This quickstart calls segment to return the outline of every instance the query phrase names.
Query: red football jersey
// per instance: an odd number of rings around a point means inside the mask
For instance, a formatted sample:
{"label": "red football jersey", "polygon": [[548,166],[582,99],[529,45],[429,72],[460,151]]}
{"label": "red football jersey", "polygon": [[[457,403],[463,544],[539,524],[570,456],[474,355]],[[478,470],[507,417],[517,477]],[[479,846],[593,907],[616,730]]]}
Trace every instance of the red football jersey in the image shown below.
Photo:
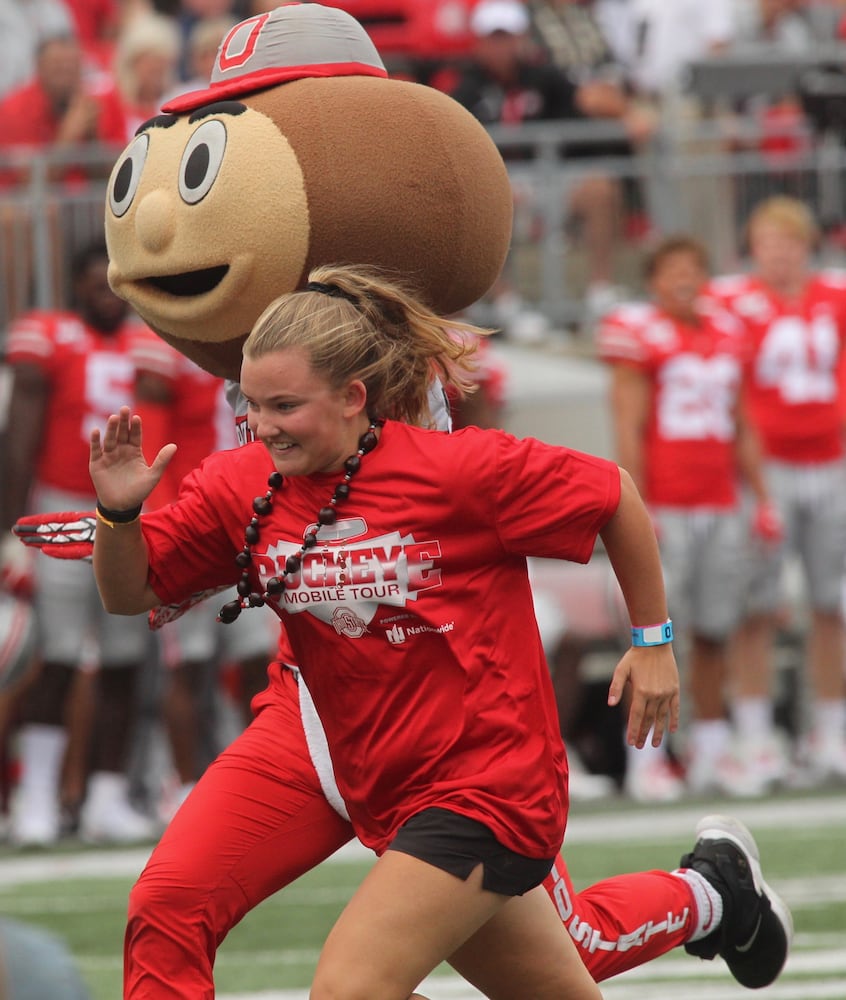
{"label": "red football jersey", "polygon": [[177,451],[167,468],[156,495],[158,504],[176,499],[181,481],[214,452],[237,446],[234,415],[225,398],[223,380],[205,371],[165,342],[148,328],[139,326],[132,340],[131,353],[136,370],[140,373],[150,372],[167,383],[170,394],[166,419],[161,429],[164,439],[150,448],[150,454],[164,443],[173,442],[177,444]]}
{"label": "red football jersey", "polygon": [[[326,733],[340,791],[361,840],[380,853],[403,822],[422,809],[440,805],[485,823],[503,844],[530,857],[552,857],[560,847],[566,814],[566,767],[551,682],[535,620],[525,555],[538,555],[587,562],[599,533],[619,504],[620,476],[615,464],[529,439],[520,441],[503,432],[468,428],[449,435],[388,421],[376,449],[365,457],[333,526],[323,530],[281,598],[281,614]],[[212,456],[184,485],[179,502],[141,518],[151,560],[150,583],[164,603],[237,578],[234,557],[241,549],[253,497],[263,493],[273,465],[264,446],[258,443]],[[339,480],[337,474],[287,478],[260,527],[252,558],[262,583],[281,571]]]}
{"label": "red football jersey", "polygon": [[24,364],[38,367],[49,384],[48,398],[36,475],[41,484],[94,498],[94,494],[88,470],[90,433],[94,427],[103,428],[110,414],[133,401],[134,369],[129,350],[132,325],[126,324],[113,334],[106,335],[88,326],[74,314],[66,312],[33,311],[16,320],[10,328],[6,348],[6,358],[9,365]]}
{"label": "red football jersey", "polygon": [[846,323],[846,272],[825,271],[811,277],[799,299],[788,302],[754,276],[727,277],[714,280],[708,291],[744,323],[749,346],[746,396],[750,418],[759,432],[764,455],[787,462],[812,463],[836,460],[844,454],[842,430],[841,369]]}
{"label": "red football jersey", "polygon": [[737,470],[735,454],[736,412],[742,379],[744,343],[741,326],[726,311],[703,301],[699,326],[684,325],[649,303],[620,306],[605,317],[597,333],[599,356],[608,363],[629,365],[644,373],[651,382],[652,391],[645,436],[645,499],[652,505],[729,508],[737,504]]}

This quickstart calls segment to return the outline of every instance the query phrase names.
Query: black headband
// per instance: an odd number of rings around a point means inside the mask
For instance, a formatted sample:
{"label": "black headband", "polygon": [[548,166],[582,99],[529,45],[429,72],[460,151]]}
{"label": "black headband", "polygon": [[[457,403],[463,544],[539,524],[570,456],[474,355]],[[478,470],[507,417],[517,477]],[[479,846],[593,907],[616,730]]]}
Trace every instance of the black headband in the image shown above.
{"label": "black headband", "polygon": [[357,307],[359,303],[359,299],[342,289],[337,285],[313,281],[309,281],[304,290],[316,292],[337,298],[343,298],[350,302]]}

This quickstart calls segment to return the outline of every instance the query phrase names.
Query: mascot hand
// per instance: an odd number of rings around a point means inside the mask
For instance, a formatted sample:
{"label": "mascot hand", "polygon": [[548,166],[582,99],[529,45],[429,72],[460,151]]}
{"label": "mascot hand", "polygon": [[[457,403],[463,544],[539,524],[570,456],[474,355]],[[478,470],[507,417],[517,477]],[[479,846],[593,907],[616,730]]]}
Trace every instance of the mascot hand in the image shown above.
{"label": "mascot hand", "polygon": [[34,555],[20,545],[14,536],[10,534],[0,544],[0,590],[17,597],[28,599],[32,596],[34,586],[33,573],[33,567]]}
{"label": "mascot hand", "polygon": [[48,556],[61,559],[82,559],[90,561],[92,557],[94,534],[97,526],[94,511],[84,512],[65,512],[25,516],[17,521],[13,528],[13,532],[24,545],[32,548],[39,549]]}
{"label": "mascot hand", "polygon": [[[63,512],[28,516],[18,520],[13,529],[15,535],[28,547],[38,549],[52,558],[86,560],[92,560],[94,535],[96,528],[96,520],[94,512]],[[189,609],[209,597],[228,589],[230,584],[193,595],[181,603],[155,607],[149,613],[149,627],[153,630],[158,630],[166,624],[179,618]],[[21,547],[12,539],[16,547]]]}

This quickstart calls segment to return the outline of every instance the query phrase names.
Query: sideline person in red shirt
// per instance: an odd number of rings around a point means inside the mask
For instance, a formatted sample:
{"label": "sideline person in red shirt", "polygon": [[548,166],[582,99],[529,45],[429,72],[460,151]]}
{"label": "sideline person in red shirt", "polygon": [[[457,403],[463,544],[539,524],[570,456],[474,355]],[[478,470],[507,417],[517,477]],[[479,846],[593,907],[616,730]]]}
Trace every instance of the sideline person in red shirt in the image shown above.
{"label": "sideline person in red shirt", "polygon": [[[64,758],[76,741],[68,738],[73,731],[70,711],[91,667],[96,666],[97,711],[83,765],[71,797],[82,796],[79,833],[89,841],[132,842],[154,836],[156,826],[130,803],[126,769],[136,709],[135,681],[147,654],[148,634],[144,618],[123,619],[103,614],[90,565],[85,562],[39,558],[35,562],[35,606],[39,629],[40,676],[25,696],[17,738],[21,775],[12,811],[11,840],[22,847],[51,846],[61,833],[60,782]],[[134,367],[129,353],[133,327],[127,304],[113,293],[107,282],[108,257],[104,241],[96,240],[80,249],[72,261],[73,305],[69,310],[29,312],[14,322],[9,330],[5,358],[13,375],[10,408],[13,431],[0,458],[5,473],[0,490],[0,527],[7,529],[23,513],[87,508],[94,500],[89,476],[80,473],[90,431],[116,407],[133,399]]]}
{"label": "sideline person in red shirt", "polygon": [[[750,552],[749,595],[736,655],[734,712],[738,730],[745,734],[745,753],[771,785],[793,780],[793,763],[798,763],[803,781],[846,781],[846,697],[842,589],[846,550],[846,469],[843,426],[844,391],[842,376],[846,339],[846,272],[831,270],[813,271],[811,259],[818,229],[806,205],[797,199],[778,195],[760,202],[746,221],[753,266],[751,274],[723,277],[712,283],[711,293],[742,322],[749,345],[748,392],[749,417],[760,438],[769,490],[786,531],[782,545]],[[774,650],[779,617],[785,606],[782,575],[788,553],[801,563],[811,618],[807,632],[805,660],[812,697],[810,724],[800,738],[796,758],[779,736],[774,719]]]}
{"label": "sideline person in red shirt", "polygon": [[[747,531],[737,482],[744,477],[764,513],[769,509],[755,441],[740,405],[745,346],[742,327],[733,316],[703,296],[709,275],[706,251],[696,240],[680,234],[660,242],[646,261],[646,276],[652,301],[621,306],[606,317],[599,330],[599,354],[611,367],[611,403],[619,462],[630,472],[646,500],[656,526],[672,613],[690,638],[688,679],[693,715],[688,738],[686,783],[693,793],[753,794],[765,791],[734,759],[731,730],[726,711],[729,642],[739,623],[745,579],[743,553]],[[629,793],[639,801],[678,799],[685,788],[660,753],[629,752],[626,782]]]}
{"label": "sideline person in red shirt", "polygon": [[[233,620],[245,607],[266,604],[285,620],[297,661],[325,729],[339,787],[357,834],[380,858],[330,934],[318,966],[312,996],[407,995],[442,959],[448,960],[488,995],[599,997],[555,911],[539,885],[553,870],[566,819],[566,765],[548,673],[533,617],[525,554],[587,561],[600,532],[634,620],[633,644],[616,669],[609,698],[616,703],[629,682],[633,691],[628,738],[641,746],[652,727],[656,741],[676,725],[678,685],[657,548],[646,510],[628,476],[610,462],[499,432],[470,428],[449,436],[403,423],[426,423],[432,369],[448,383],[463,384],[465,349],[450,336],[454,321],[440,320],[399,290],[363,270],[318,268],[305,291],[284,296],[266,311],[245,346],[241,381],[257,443],[211,457],[185,484],[178,503],[140,518],[140,509],[173,454],[174,445],[161,450],[150,468],[142,458],[140,420],[125,407],[91,437],[91,473],[99,498],[94,563],[104,603],[116,613],[131,613],[183,598],[199,589],[237,581],[240,598],[221,608],[221,621]],[[710,959],[719,951],[742,982],[749,961],[769,983],[787,956],[790,917],[769,890],[747,886],[713,937],[721,877],[707,860],[719,839],[752,866],[750,839],[705,826],[678,879],[698,920],[688,937],[689,949]]]}

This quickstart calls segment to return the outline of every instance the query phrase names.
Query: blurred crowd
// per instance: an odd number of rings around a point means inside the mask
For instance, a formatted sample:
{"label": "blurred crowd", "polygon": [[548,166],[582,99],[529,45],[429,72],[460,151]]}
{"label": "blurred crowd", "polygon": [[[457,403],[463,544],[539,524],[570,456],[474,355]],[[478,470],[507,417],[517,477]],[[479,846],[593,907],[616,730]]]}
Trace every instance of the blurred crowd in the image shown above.
{"label": "blurred crowd", "polygon": [[[619,786],[637,801],[671,801],[690,794],[765,795],[782,786],[846,782],[846,684],[842,594],[846,557],[843,354],[846,341],[846,278],[817,269],[818,221],[801,201],[778,195],[752,207],[744,221],[749,273],[725,278],[694,234],[645,238],[642,295],[623,294],[614,283],[612,261],[629,192],[619,178],[599,172],[567,186],[565,216],[578,232],[588,264],[585,297],[594,335],[590,348],[608,371],[616,457],[631,472],[653,512],[663,556],[690,709],[684,743],[640,751],[623,748],[621,718],[593,705],[581,665],[592,648],[626,643],[626,623],[600,559],[595,575],[561,579],[535,566],[538,616],[553,675],[571,760],[573,798],[599,797]],[[181,478],[213,450],[235,444],[221,383],[175,353],[134,318],[107,285],[107,252],[99,236],[60,253],[69,278],[64,300],[48,311],[19,302],[2,337],[0,530],[0,813],[13,844],[45,847],[71,831],[92,842],[124,843],[154,838],[225,741],[245,723],[275,646],[273,621],[221,630],[204,604],[153,633],[143,620],[112,619],[101,611],[87,562],[34,558],[8,532],[19,516],[93,509],[85,443],[88,429],[125,401],[143,413],[148,452],[177,439],[179,460],[150,502],[167,503]],[[347,0],[342,6],[368,26],[392,74],[448,92],[487,126],[594,120],[615,124],[617,132],[560,149],[563,158],[627,155],[650,141],[691,62],[759,46],[795,58],[846,38],[846,2],[819,0]],[[234,23],[275,7],[264,0],[0,0],[0,226],[16,234],[14,188],[25,179],[33,150],[56,152],[52,178],[72,191],[102,177],[102,163],[80,156],[81,147],[120,149],[171,95],[207,85],[218,46]],[[800,657],[808,711],[785,728],[778,704],[778,642],[787,621],[780,582],[789,556],[803,569],[807,641]],[[493,339],[482,343],[478,393],[454,409],[455,424],[503,425],[508,374]],[[817,104],[800,93],[748,99],[746,109],[788,136],[791,123],[814,133]],[[504,278],[493,294],[497,329],[516,340],[531,340],[546,322]],[[516,202],[531,197],[520,184],[520,167],[531,151],[508,145]],[[578,621],[588,592],[601,607],[592,632]],[[608,739],[624,761],[609,764]]]}
{"label": "blurred crowd", "polygon": [[[657,0],[515,0],[526,12],[533,60],[547,60],[571,72],[579,82],[599,76],[619,82],[638,93],[658,96],[670,89],[687,60],[763,42],[790,53],[812,52],[816,46],[845,37],[843,0],[717,0],[704,6],[683,0],[668,6]],[[4,44],[0,96],[30,81],[35,73],[40,49],[49,39],[70,36],[78,39],[86,72],[105,76],[131,104],[153,101],[154,80],[163,92],[193,76],[191,37],[198,25],[222,21],[232,23],[273,9],[269,0],[4,0],[0,7]],[[329,5],[345,9],[365,24],[380,51],[398,67],[401,59],[415,76],[471,57],[476,38],[497,21],[515,15],[503,12],[513,4],[500,4],[495,14],[487,0],[339,0]],[[488,7],[480,22],[472,17],[482,3]]]}
{"label": "blurred crowd", "polygon": [[[648,149],[663,127],[678,131],[679,114],[689,123],[722,112],[720,148],[731,151],[754,150],[779,158],[817,146],[846,120],[842,62],[825,56],[826,48],[846,39],[846,5],[840,0],[674,0],[334,0],[367,26],[391,74],[446,90],[488,126],[514,127],[536,122],[605,127],[610,133],[587,133],[561,146],[558,153],[570,163],[608,156],[623,157]],[[207,81],[218,45],[234,22],[272,10],[275,0],[0,0],[0,193],[28,179],[33,151],[51,152],[49,179],[65,181],[72,191],[108,170],[102,158],[85,156],[86,149],[120,149],[141,123],[157,113],[166,98]],[[652,232],[656,224],[641,186],[612,172],[591,168],[567,185],[560,208],[562,230],[584,255],[583,316],[587,325],[622,296],[614,261],[624,237]],[[795,74],[796,86],[719,101],[691,99],[687,86],[690,63],[746,55],[775,60],[808,60],[814,73]],[[504,280],[493,293],[496,321],[522,340],[542,340],[550,320],[525,302],[511,280]],[[520,168],[536,147],[509,143],[503,151],[512,168],[517,209],[514,225],[528,230],[542,226],[550,204],[538,204],[532,176]],[[0,205],[0,257],[31,257],[30,239],[20,204]],[[14,278],[6,277],[7,314],[25,307],[28,273],[19,261]],[[67,254],[58,256],[51,271],[59,276]],[[62,222],[52,219],[56,243],[61,239]],[[55,282],[61,294],[67,281]]]}
{"label": "blurred crowd", "polygon": [[[432,84],[452,93],[488,123],[513,124],[561,118],[609,118],[621,121],[631,143],[647,137],[663,102],[682,86],[687,64],[707,57],[754,50],[791,57],[813,57],[823,45],[846,39],[846,5],[840,0],[714,0],[707,4],[681,0],[668,4],[655,0],[338,0],[330,5],[346,9],[365,23],[392,74]],[[0,148],[60,146],[92,142],[125,143],[142,120],[154,115],[167,97],[208,78],[217,47],[232,24],[275,7],[269,0],[0,0]],[[806,114],[798,94],[772,101],[758,100],[774,118]]]}

